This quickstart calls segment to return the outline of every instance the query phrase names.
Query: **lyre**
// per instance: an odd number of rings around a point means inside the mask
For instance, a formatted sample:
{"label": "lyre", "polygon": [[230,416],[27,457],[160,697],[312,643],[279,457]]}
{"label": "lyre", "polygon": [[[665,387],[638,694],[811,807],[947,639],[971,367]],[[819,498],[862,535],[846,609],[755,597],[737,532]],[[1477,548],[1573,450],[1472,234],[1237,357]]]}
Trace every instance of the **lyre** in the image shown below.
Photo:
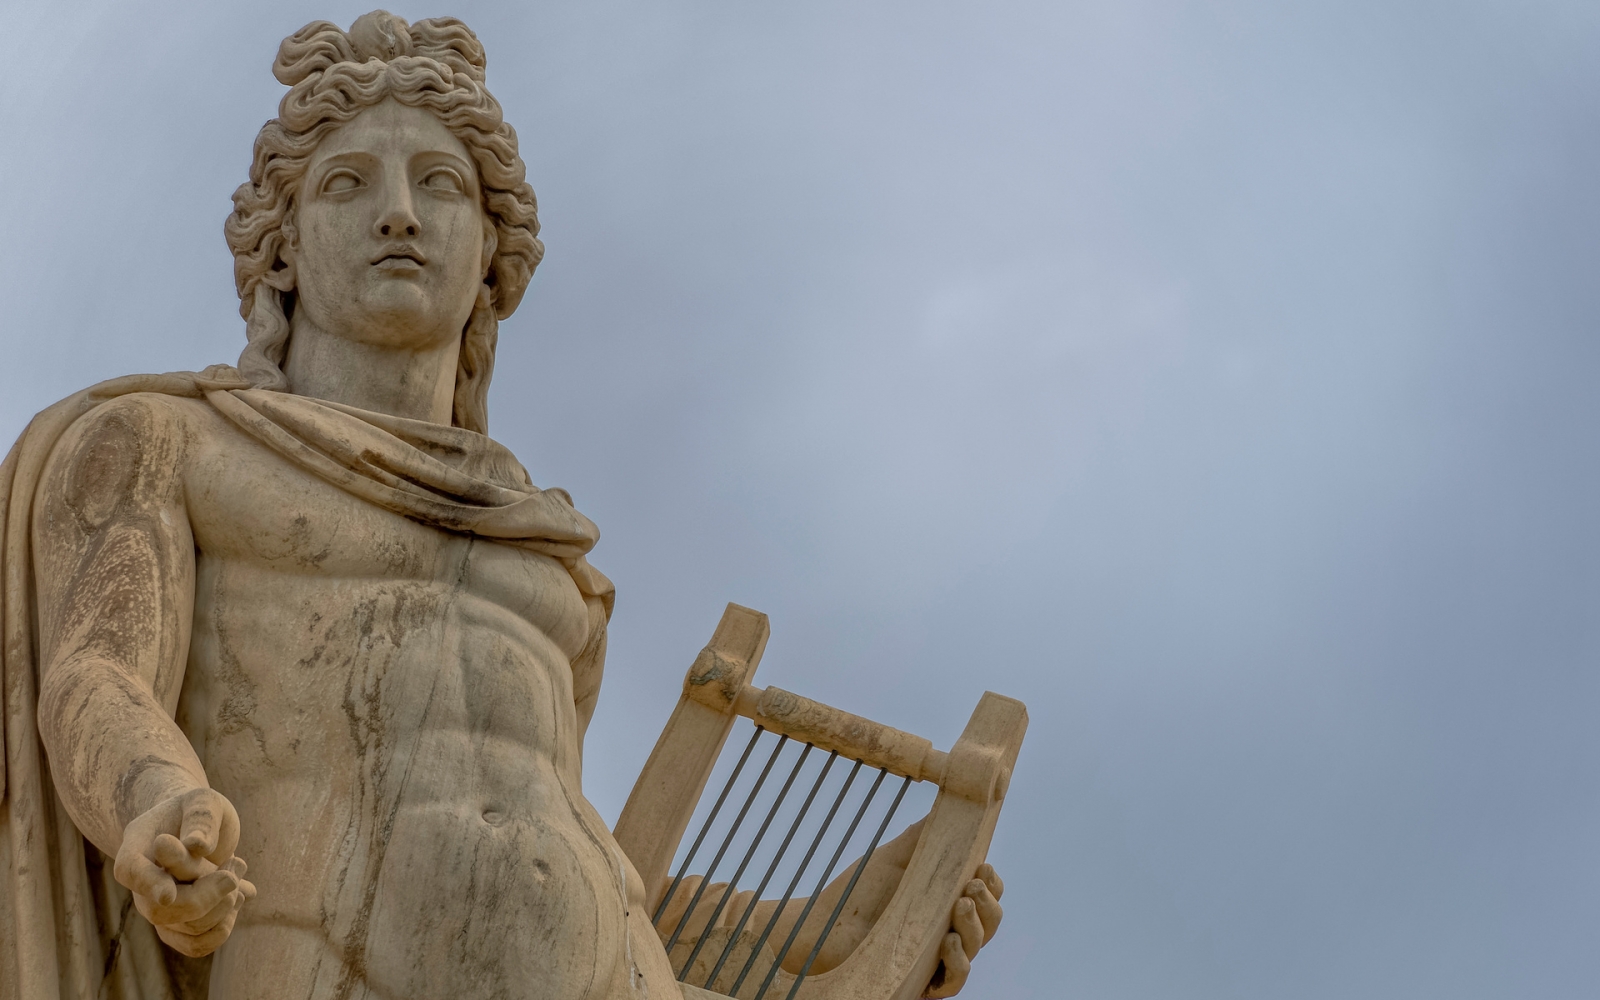
{"label": "lyre", "polygon": [[[729,603],[715,634],[687,672],[682,695],[634,787],[616,825],[615,837],[642,877],[652,918],[658,924],[686,998],[733,996],[745,1000],[905,1000],[919,996],[934,974],[952,908],[986,854],[1027,725],[1027,711],[1020,701],[986,691],[956,744],[945,754],[928,740],[773,687],[759,688],[750,684],[768,639],[768,619],[760,612]],[[788,882],[785,904],[808,873],[821,870],[816,889],[852,870],[819,938],[798,969],[788,955],[794,934],[772,933],[787,910],[781,902],[770,918],[753,918],[749,902],[733,928],[717,924],[778,808],[813,751],[827,759],[797,814],[760,882],[764,890],[790,844],[807,853]],[[938,789],[900,883],[859,945],[836,966],[814,974],[811,967],[870,857],[884,835],[908,787],[926,780]],[[803,748],[732,879],[703,906],[700,902],[722,860],[786,743]],[[764,733],[777,737],[760,777],[732,823],[704,880],[684,879]],[[676,875],[669,869],[737,718],[749,719],[756,729]],[[849,775],[813,838],[795,837],[831,766]],[[876,830],[859,862],[839,856],[856,832]],[[693,902],[677,899],[682,918],[660,922],[679,890],[692,895]],[[861,806],[841,809],[853,781]],[[809,909],[791,921],[793,927],[810,926]],[[712,913],[703,928],[691,925],[708,906]],[[849,823],[842,837],[826,835]]]}

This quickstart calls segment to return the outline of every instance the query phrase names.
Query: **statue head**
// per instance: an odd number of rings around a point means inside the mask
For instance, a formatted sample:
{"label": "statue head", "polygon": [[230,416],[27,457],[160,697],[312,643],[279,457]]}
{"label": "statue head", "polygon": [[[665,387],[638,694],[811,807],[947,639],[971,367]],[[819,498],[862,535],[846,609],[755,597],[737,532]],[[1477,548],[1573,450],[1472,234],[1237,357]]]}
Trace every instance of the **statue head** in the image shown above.
{"label": "statue head", "polygon": [[[239,362],[240,372],[259,388],[288,389],[282,367],[302,284],[310,288],[300,260],[305,184],[322,143],[348,123],[383,104],[395,117],[431,113],[470,158],[475,178],[451,177],[448,170],[423,175],[417,183],[464,188],[459,194],[476,198],[481,208],[481,266],[464,291],[471,310],[462,328],[453,402],[453,424],[481,432],[486,431],[486,397],[494,359],[498,321],[514,312],[542,255],[534,193],[527,183],[513,128],[504,122],[499,104],[484,87],[486,59],[478,38],[456,18],[438,18],[411,23],[379,10],[359,18],[348,32],[322,20],[308,25],[283,41],[272,70],[278,80],[291,88],[280,104],[279,116],[264,125],[257,137],[248,181],[233,194],[234,210],[225,223],[248,340]],[[337,202],[341,185],[357,185],[361,179],[343,180],[318,166],[314,180]],[[398,219],[394,239],[405,241],[405,221]]]}

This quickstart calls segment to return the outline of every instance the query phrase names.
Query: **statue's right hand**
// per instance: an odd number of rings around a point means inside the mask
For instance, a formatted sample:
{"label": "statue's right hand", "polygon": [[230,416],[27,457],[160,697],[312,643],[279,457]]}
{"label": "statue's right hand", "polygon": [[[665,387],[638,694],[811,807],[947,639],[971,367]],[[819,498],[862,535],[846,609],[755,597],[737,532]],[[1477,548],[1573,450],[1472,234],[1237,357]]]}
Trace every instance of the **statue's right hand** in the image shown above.
{"label": "statue's right hand", "polygon": [[255,897],[255,887],[244,879],[246,863],[233,855],[239,836],[239,821],[234,807],[222,794],[204,787],[166,799],[134,819],[126,826],[113,871],[117,881],[132,891],[136,907],[169,946],[190,957],[201,957],[214,951],[228,938],[244,900]]}

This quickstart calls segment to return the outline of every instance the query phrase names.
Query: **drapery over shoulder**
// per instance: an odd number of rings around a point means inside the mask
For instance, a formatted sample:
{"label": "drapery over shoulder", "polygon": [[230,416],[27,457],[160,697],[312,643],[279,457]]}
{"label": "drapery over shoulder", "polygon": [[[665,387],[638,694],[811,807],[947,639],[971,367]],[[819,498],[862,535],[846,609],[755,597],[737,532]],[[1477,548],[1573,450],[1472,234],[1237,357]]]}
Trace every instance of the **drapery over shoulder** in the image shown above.
{"label": "drapery over shoulder", "polygon": [[[51,783],[37,727],[38,659],[31,531],[35,493],[56,442],[79,419],[111,398],[145,392],[202,399],[233,424],[290,462],[354,496],[419,522],[540,552],[561,561],[591,608],[591,638],[573,666],[597,677],[613,598],[613,586],[584,557],[598,540],[598,531],[561,489],[536,489],[510,451],[482,434],[251,387],[230,366],[214,366],[202,372],[127,376],[98,384],[45,409],[32,420],[0,467],[0,746],[0,987],[0,997],[33,1000],[159,1000],[196,995],[204,983],[186,983],[185,965],[160,945],[152,927],[132,911],[130,898],[73,824]],[[593,696],[575,676],[575,693],[581,698]]]}

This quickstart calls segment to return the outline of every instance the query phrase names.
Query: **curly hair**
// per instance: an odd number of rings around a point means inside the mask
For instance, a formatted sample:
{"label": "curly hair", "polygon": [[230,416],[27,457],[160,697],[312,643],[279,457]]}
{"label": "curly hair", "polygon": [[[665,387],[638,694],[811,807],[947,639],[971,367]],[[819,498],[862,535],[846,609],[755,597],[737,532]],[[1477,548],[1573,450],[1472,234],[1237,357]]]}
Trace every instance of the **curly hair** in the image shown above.
{"label": "curly hair", "polygon": [[248,182],[238,187],[223,231],[234,257],[234,275],[248,338],[238,368],[257,387],[285,391],[289,386],[281,368],[287,348],[296,292],[280,253],[296,244],[296,194],[313,153],[325,136],[387,98],[431,112],[466,146],[478,169],[484,211],[493,228],[491,262],[463,335],[456,376],[452,420],[455,425],[486,434],[486,403],[500,321],[514,312],[543,253],[534,192],[527,182],[514,131],[484,84],[487,58],[475,34],[456,18],[436,18],[410,23],[386,12],[376,10],[358,19],[347,32],[324,20],[309,24],[283,41],[272,69],[277,80],[291,88],[280,103],[279,116],[264,125],[256,138]]}

